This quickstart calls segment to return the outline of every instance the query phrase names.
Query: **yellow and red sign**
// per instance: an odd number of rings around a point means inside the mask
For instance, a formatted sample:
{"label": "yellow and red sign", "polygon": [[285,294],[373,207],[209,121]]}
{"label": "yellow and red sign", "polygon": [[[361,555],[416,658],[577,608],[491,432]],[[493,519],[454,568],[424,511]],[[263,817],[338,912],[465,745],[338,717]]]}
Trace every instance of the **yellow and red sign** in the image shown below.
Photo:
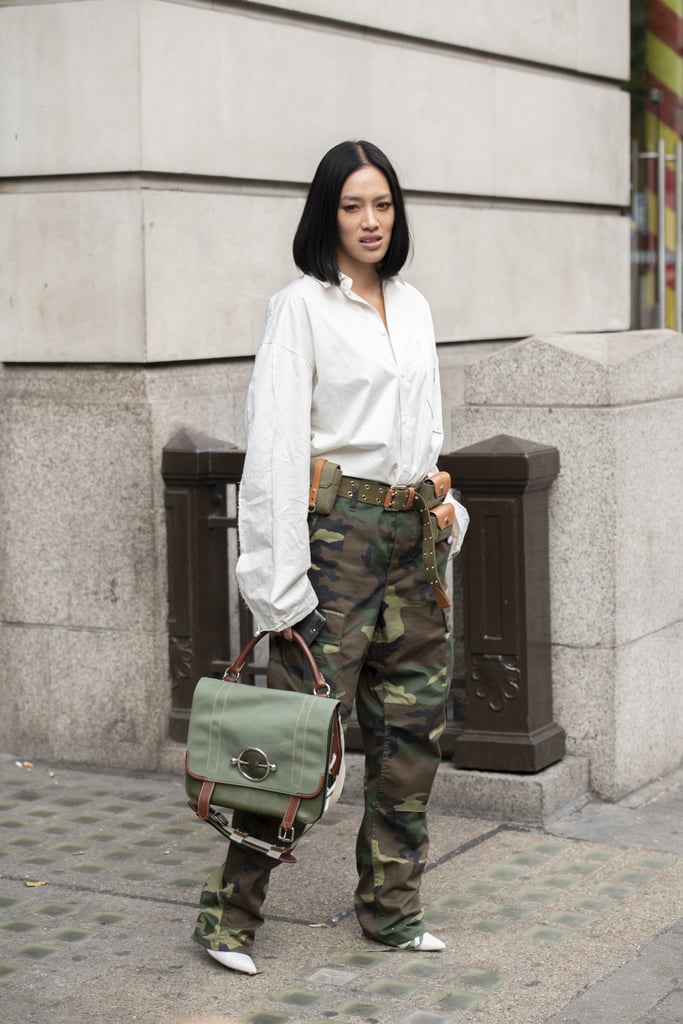
{"label": "yellow and red sign", "polygon": [[[667,156],[673,157],[677,143],[683,135],[683,0],[648,0],[647,14],[646,59],[648,78],[648,102],[645,115],[645,140],[647,151],[654,152],[662,139]],[[681,188],[681,183],[676,181],[673,160],[667,160],[665,192],[666,198],[665,236],[667,260],[666,281],[666,326],[675,327],[674,278],[674,253],[676,248],[675,205],[676,188]],[[647,199],[648,247],[655,251],[657,242],[657,174],[655,160],[648,162]]]}

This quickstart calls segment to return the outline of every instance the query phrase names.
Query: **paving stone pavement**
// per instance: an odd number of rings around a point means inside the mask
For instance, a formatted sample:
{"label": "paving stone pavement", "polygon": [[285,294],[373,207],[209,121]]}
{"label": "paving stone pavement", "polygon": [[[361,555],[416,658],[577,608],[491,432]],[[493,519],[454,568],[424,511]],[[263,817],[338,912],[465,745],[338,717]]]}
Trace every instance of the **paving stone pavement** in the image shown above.
{"label": "paving stone pavement", "polygon": [[442,954],[418,954],[390,950],[362,939],[353,916],[354,840],[360,809],[342,802],[299,844],[299,863],[275,871],[267,904],[268,919],[253,954],[261,973],[251,978],[225,971],[190,941],[200,883],[224,854],[224,841],[188,811],[180,778],[33,764],[8,755],[0,758],[0,1021],[4,1024],[219,1024],[460,1024],[681,1024],[683,981],[683,773],[678,773],[617,805],[591,804],[540,829],[460,815],[430,815],[432,849],[423,887],[428,927],[449,943]]}

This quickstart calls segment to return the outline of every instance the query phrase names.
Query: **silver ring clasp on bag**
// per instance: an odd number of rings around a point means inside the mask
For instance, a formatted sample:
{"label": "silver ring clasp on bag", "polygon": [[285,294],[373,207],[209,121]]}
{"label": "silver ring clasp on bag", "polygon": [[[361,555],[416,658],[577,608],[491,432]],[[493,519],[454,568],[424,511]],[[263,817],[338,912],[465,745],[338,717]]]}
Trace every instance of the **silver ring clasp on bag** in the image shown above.
{"label": "silver ring clasp on bag", "polygon": [[266,780],[271,773],[277,771],[277,765],[270,762],[268,756],[262,749],[254,747],[247,747],[242,750],[237,757],[231,758],[231,764],[237,767],[242,776],[249,781],[262,782]]}

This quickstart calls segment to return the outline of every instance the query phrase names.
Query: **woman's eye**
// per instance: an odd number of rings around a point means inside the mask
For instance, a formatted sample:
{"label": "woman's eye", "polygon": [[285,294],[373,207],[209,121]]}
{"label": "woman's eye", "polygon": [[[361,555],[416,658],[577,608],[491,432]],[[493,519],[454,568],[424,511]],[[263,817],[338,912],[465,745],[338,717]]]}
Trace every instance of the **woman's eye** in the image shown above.
{"label": "woman's eye", "polygon": [[342,207],[343,211],[347,213],[353,213],[357,212],[358,208],[356,205],[350,204]]}
{"label": "woman's eye", "polygon": [[387,201],[378,204],[378,209],[382,211],[388,210],[391,206],[391,202]]}

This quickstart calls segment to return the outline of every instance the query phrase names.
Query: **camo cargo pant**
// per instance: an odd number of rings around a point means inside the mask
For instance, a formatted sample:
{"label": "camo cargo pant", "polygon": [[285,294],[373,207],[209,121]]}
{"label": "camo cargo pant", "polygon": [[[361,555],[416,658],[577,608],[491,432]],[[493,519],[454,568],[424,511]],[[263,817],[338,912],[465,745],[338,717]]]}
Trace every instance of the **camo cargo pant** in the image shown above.
{"label": "camo cargo pant", "polygon": [[[445,725],[445,706],[451,673],[449,611],[441,611],[423,569],[421,518],[416,510],[392,512],[339,497],[331,514],[310,516],[311,562],[310,578],[328,622],[311,649],[335,696],[342,701],[344,720],[348,721],[354,701],[365,752],[364,813],[356,845],[358,880],[354,904],[361,928],[369,937],[395,946],[424,933],[419,889],[428,851],[426,807],[440,757],[438,739]],[[225,864],[211,875],[202,891],[199,917],[193,938],[208,949],[250,950],[275,861],[231,843]],[[279,688],[309,688],[298,646],[273,635],[267,685]],[[235,824],[273,843],[279,824],[271,819],[235,814]],[[440,574],[444,572],[448,554],[447,542],[437,544]]]}

